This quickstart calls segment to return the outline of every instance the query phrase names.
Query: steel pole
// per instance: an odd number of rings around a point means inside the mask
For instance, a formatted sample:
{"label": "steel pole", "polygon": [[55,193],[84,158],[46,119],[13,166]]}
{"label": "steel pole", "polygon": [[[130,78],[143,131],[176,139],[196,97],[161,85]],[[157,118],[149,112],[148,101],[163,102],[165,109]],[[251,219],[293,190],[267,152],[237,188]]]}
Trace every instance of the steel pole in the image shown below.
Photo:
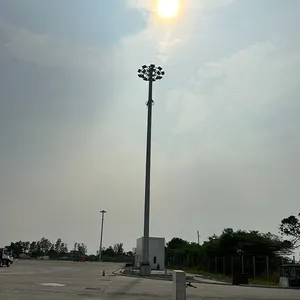
{"label": "steel pole", "polygon": [[101,261],[102,244],[103,238],[103,231],[104,219],[104,215],[106,212],[107,211],[103,210],[101,211],[100,211],[102,215],[101,228],[100,238],[99,253],[99,261]]}
{"label": "steel pole", "polygon": [[146,157],[146,163],[145,186],[145,193],[144,216],[144,229],[143,246],[142,265],[149,265],[149,230],[150,208],[150,181],[151,159],[151,141],[152,119],[152,108],[153,104],[152,95],[152,91],[153,83],[152,78],[153,72],[153,68],[150,68],[149,73],[149,81],[148,100],[147,105],[148,109],[147,124],[147,134]]}
{"label": "steel pole", "polygon": [[150,180],[151,158],[151,142],[152,120],[152,107],[154,104],[152,97],[153,82],[162,79],[165,74],[161,66],[149,65],[143,65],[138,71],[138,77],[144,80],[149,82],[148,95],[148,100],[146,103],[148,112],[147,117],[147,131],[146,154],[146,161],[145,184],[145,192],[144,215],[144,229],[143,240],[142,259],[140,267],[140,275],[147,276],[151,274],[151,268],[149,258],[149,232],[150,210]]}

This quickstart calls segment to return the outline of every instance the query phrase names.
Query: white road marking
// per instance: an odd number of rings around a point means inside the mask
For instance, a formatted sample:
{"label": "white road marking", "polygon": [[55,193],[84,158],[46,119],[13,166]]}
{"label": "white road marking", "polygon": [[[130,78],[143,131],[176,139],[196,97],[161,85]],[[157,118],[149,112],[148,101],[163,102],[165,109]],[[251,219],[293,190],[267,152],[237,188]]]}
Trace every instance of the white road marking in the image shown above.
{"label": "white road marking", "polygon": [[65,284],[53,283],[42,283],[39,285],[47,286],[60,287],[67,286]]}

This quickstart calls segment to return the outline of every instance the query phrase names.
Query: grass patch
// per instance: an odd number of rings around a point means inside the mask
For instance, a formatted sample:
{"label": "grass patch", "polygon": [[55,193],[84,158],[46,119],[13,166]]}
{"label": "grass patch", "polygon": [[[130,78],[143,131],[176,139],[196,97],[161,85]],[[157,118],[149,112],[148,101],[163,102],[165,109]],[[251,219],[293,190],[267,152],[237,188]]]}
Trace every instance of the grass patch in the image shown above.
{"label": "grass patch", "polygon": [[185,272],[193,274],[201,275],[205,277],[211,277],[211,279],[216,279],[222,281],[231,281],[231,277],[220,274],[217,274],[204,271],[198,269],[186,268],[188,269],[183,269]]}
{"label": "grass patch", "polygon": [[[183,269],[185,272],[198,275],[201,275],[205,277],[209,277],[212,279],[220,280],[221,281],[230,282],[232,281],[232,277],[230,276],[226,276],[222,274],[217,274],[204,271],[197,269],[189,268]],[[264,285],[276,286],[278,285],[278,281],[276,278],[272,278],[268,280],[266,278],[262,278],[259,277],[255,278],[249,278],[249,284]]]}
{"label": "grass patch", "polygon": [[278,283],[274,280],[268,280],[264,278],[249,278],[249,284],[263,285],[278,286]]}

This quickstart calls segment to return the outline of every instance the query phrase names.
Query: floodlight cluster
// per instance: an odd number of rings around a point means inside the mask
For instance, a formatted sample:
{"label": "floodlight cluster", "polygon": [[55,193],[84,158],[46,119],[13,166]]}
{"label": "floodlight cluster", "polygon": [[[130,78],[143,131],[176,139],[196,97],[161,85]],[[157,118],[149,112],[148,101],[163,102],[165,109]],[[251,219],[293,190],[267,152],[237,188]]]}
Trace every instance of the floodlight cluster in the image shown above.
{"label": "floodlight cluster", "polygon": [[138,68],[138,76],[142,79],[146,81],[150,81],[151,77],[153,82],[158,80],[162,79],[165,74],[164,70],[160,66],[156,66],[153,64],[152,64],[148,66],[147,65],[143,65],[139,70]]}

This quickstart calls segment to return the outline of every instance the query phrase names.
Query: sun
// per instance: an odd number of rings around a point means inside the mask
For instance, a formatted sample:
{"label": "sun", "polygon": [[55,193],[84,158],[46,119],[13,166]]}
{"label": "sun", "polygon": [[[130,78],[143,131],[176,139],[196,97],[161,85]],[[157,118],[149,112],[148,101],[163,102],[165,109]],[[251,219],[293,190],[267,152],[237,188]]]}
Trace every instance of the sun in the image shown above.
{"label": "sun", "polygon": [[175,17],[178,14],[180,6],[180,0],[157,0],[157,10],[160,17],[168,19],[171,18]]}

